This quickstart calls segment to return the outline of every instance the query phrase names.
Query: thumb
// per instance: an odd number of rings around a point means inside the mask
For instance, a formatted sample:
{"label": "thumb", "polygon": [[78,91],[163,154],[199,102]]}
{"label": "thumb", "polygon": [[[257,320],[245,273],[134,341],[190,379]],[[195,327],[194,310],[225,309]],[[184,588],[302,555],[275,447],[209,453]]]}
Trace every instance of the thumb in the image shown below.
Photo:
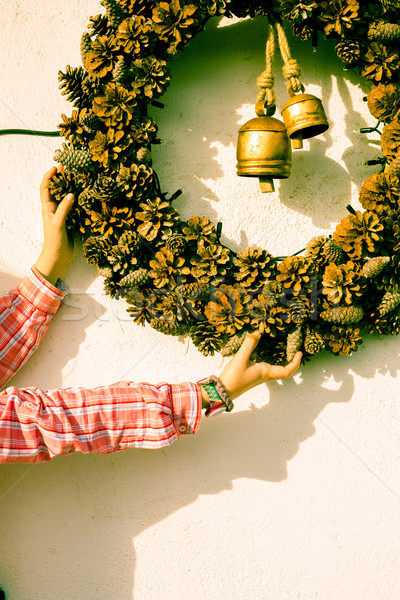
{"label": "thumb", "polygon": [[73,205],[74,199],[74,194],[70,193],[61,201],[56,210],[55,215],[59,225],[61,226],[65,225],[66,219]]}
{"label": "thumb", "polygon": [[246,337],[241,346],[236,354],[236,358],[245,364],[249,361],[251,354],[258,344],[261,337],[261,331],[254,331]]}

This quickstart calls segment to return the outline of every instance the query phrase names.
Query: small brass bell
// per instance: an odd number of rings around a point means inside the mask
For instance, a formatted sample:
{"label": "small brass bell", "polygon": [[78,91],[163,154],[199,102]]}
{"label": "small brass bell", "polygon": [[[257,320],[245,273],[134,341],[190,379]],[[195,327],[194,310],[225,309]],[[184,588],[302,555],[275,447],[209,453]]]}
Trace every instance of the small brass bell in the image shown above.
{"label": "small brass bell", "polygon": [[288,178],[290,174],[291,160],[291,145],[284,124],[279,120],[270,116],[258,116],[246,122],[239,130],[237,149],[237,175],[242,176],[259,177],[261,192],[274,192],[274,187],[273,179]]}
{"label": "small brass bell", "polygon": [[321,134],[329,128],[328,122],[320,99],[310,94],[297,94],[290,98],[283,107],[281,113],[289,136],[292,140],[293,149],[303,148],[302,140],[311,137]]}

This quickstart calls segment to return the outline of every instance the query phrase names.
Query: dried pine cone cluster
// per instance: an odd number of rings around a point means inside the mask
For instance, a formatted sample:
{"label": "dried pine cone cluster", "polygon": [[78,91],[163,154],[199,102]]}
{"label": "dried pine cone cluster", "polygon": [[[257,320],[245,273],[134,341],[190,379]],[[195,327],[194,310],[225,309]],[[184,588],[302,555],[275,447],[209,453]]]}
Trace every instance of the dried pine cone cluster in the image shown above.
{"label": "dried pine cone cluster", "polygon": [[[135,0],[100,0],[104,12],[92,18],[81,40],[82,66],[59,71],[60,89],[74,107],[70,116],[63,114],[59,128],[65,142],[54,158],[65,164],[65,171],[54,176],[49,186],[56,202],[72,191],[77,199],[67,225],[82,237],[85,259],[105,278],[105,291],[112,297],[126,299],[128,312],[137,324],[149,323],[155,330],[172,335],[189,335],[199,351],[208,356],[220,351],[225,356],[235,353],[248,332],[258,328],[264,333],[254,358],[285,365],[300,348],[309,357],[325,349],[334,354],[351,354],[362,341],[362,333],[397,334],[400,330],[400,98],[399,24],[400,8],[393,2],[363,3],[359,0],[273,0],[267,4],[254,0],[175,0],[171,2]],[[304,254],[277,260],[263,248],[249,247],[236,254],[220,242],[220,232],[208,218],[195,216],[184,222],[172,204],[178,193],[165,197],[152,166],[151,145],[158,142],[157,123],[147,115],[148,103],[160,106],[159,100],[170,83],[169,59],[183,49],[213,15],[255,16],[259,14],[288,20],[296,37],[316,43],[318,33],[336,40],[335,51],[348,68],[356,67],[372,83],[367,99],[370,113],[384,124],[381,142],[385,171],[370,176],[361,187],[359,199],[364,211],[352,211],[341,220],[332,236],[318,236],[308,241]]]}

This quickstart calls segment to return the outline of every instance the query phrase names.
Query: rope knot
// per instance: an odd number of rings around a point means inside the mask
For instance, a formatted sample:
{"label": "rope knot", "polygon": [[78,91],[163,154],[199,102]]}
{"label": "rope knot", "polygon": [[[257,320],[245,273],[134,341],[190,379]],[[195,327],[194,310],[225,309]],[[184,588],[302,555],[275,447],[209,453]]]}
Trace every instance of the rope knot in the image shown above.
{"label": "rope knot", "polygon": [[273,88],[275,79],[275,77],[273,74],[266,71],[263,71],[257,79],[257,84],[260,89],[269,89]]}
{"label": "rope knot", "polygon": [[299,78],[301,73],[301,70],[296,60],[291,58],[286,62],[282,68],[284,76],[286,79],[295,78]]}

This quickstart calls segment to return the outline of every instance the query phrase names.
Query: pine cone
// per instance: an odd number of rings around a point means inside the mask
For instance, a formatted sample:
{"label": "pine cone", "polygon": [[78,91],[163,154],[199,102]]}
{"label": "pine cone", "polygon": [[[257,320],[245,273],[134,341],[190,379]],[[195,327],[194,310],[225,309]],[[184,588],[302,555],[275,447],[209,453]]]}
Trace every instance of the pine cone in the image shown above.
{"label": "pine cone", "polygon": [[366,278],[372,278],[377,276],[385,267],[390,261],[390,257],[384,256],[386,257],[375,257],[366,261],[363,266],[363,273]]}
{"label": "pine cone", "polygon": [[315,236],[306,244],[304,256],[310,259],[317,264],[322,264],[326,262],[326,258],[324,252],[325,244],[330,241],[327,236]]}
{"label": "pine cone", "polygon": [[62,95],[66,95],[66,99],[78,108],[83,108],[85,103],[86,95],[82,88],[83,81],[85,77],[85,70],[81,67],[73,68],[68,65],[64,74],[61,70],[58,73],[58,80],[61,82],[59,87],[62,91]]}
{"label": "pine cone", "polygon": [[295,0],[284,0],[281,3],[281,9],[283,17],[290,21],[299,21],[300,26],[306,19],[310,20],[318,6],[316,2],[312,0],[299,1]]}
{"label": "pine cone", "polygon": [[110,36],[102,35],[92,41],[91,50],[86,54],[85,61],[85,67],[90,75],[93,75],[102,78],[106,76],[113,71],[116,61],[115,52],[116,54],[116,49],[115,38]]}
{"label": "pine cone", "polygon": [[125,19],[126,16],[119,3],[115,0],[101,0],[100,4],[105,8],[108,21],[112,27],[117,28],[121,22]]}
{"label": "pine cone", "polygon": [[399,155],[387,166],[386,173],[390,176],[394,175],[395,176],[396,176],[398,180],[400,177],[400,152]]}
{"label": "pine cone", "polygon": [[151,279],[149,271],[147,269],[141,268],[134,271],[125,276],[120,282],[121,287],[132,288],[139,288],[145,286]]}
{"label": "pine cone", "polygon": [[376,317],[372,322],[370,317],[368,323],[368,332],[372,334],[385,335],[398,335],[400,332],[400,317],[398,313],[392,311],[385,315],[381,317]]}
{"label": "pine cone", "polygon": [[326,36],[328,36],[336,34],[337,36],[344,37],[346,30],[351,28],[359,23],[359,17],[358,13],[360,8],[357,0],[332,0],[330,1],[324,1],[320,3],[320,13],[318,17],[325,24],[324,29]]}
{"label": "pine cone", "polygon": [[102,125],[101,119],[92,113],[87,112],[83,115],[80,120],[83,127],[88,133],[93,135],[97,133],[100,129]]}
{"label": "pine cone", "polygon": [[257,288],[265,284],[267,280],[274,278],[276,273],[276,260],[267,251],[260,248],[249,247],[238,253],[234,263],[239,272],[235,274],[236,279],[245,287],[250,287]]}
{"label": "pine cone", "polygon": [[63,143],[63,150],[57,150],[54,156],[54,160],[59,163],[63,163],[67,170],[79,172],[85,172],[93,168],[92,156],[88,150],[83,148],[75,149]]}
{"label": "pine cone", "polygon": [[219,332],[215,326],[206,321],[200,321],[190,328],[190,336],[193,343],[204,356],[213,356],[215,352],[219,351],[225,342],[226,336]]}
{"label": "pine cone", "polygon": [[85,258],[89,264],[101,266],[106,263],[106,257],[110,249],[110,245],[108,241],[101,237],[89,237],[84,243],[82,247]]}
{"label": "pine cone", "polygon": [[96,134],[95,138],[89,142],[89,146],[93,161],[99,162],[105,169],[109,168],[113,170],[120,168],[120,164],[124,151],[122,140],[124,136],[124,131],[109,128],[106,133],[99,131]]}
{"label": "pine cone", "polygon": [[367,97],[367,102],[369,110],[374,117],[384,122],[392,120],[400,108],[400,88],[399,84],[388,83],[387,85],[381,84],[373,86]]}
{"label": "pine cone", "polygon": [[267,334],[272,337],[276,337],[280,335],[284,329],[287,318],[287,314],[285,310],[282,306],[278,306],[276,298],[274,294],[270,294],[266,291],[256,296],[249,305],[249,311],[252,329],[257,329]]}
{"label": "pine cone", "polygon": [[395,175],[387,171],[380,173],[376,173],[369,177],[362,185],[360,190],[359,199],[362,206],[369,211],[373,211],[379,214],[393,209],[397,209],[399,200],[400,191],[399,178]]}
{"label": "pine cone", "polygon": [[118,279],[115,279],[112,277],[105,279],[103,288],[106,294],[107,295],[114,299],[119,299],[122,295],[120,285]]}
{"label": "pine cone", "polygon": [[172,252],[173,254],[177,254],[182,253],[185,247],[185,239],[183,235],[179,233],[171,233],[165,237],[165,244],[168,250]]}
{"label": "pine cone", "polygon": [[378,244],[382,241],[382,235],[383,225],[380,223],[378,215],[372,212],[365,212],[357,211],[356,214],[350,214],[346,217],[337,225],[336,230],[333,235],[334,242],[342,248],[353,260],[357,260],[369,253],[376,253]]}
{"label": "pine cone", "polygon": [[292,361],[296,353],[301,349],[304,337],[303,331],[301,326],[298,326],[292,333],[288,334],[287,339],[286,356],[288,364]]}
{"label": "pine cone", "polygon": [[96,201],[92,194],[92,190],[89,188],[87,188],[81,192],[78,197],[78,205],[87,212],[89,212],[95,209]]}
{"label": "pine cone", "polygon": [[64,121],[57,126],[60,130],[60,135],[72,144],[83,145],[84,141],[85,133],[82,126],[80,122],[80,114],[78,110],[73,110],[70,119],[64,114],[61,115],[63,120]]}
{"label": "pine cone", "polygon": [[87,75],[82,82],[82,99],[81,104],[91,111],[92,108],[92,103],[95,97],[101,94],[102,86],[101,79],[95,75]]}
{"label": "pine cone", "polygon": [[107,15],[100,14],[95,16],[90,17],[88,27],[91,37],[110,36],[114,35],[114,30],[108,20]]}
{"label": "pine cone", "polygon": [[307,353],[313,355],[318,353],[324,349],[325,345],[325,341],[323,337],[319,333],[314,331],[308,330],[305,337],[304,342],[304,348]]}
{"label": "pine cone", "polygon": [[243,328],[244,324],[249,322],[249,317],[246,305],[246,298],[240,290],[232,286],[227,286],[223,285],[214,290],[211,301],[207,304],[204,312],[209,322],[213,324],[219,332],[229,335],[234,335]]}
{"label": "pine cone", "polygon": [[340,42],[335,46],[335,50],[339,58],[343,63],[350,64],[354,64],[358,62],[361,56],[362,48],[361,43],[357,40],[345,40]]}
{"label": "pine cone", "polygon": [[357,351],[359,345],[362,343],[362,339],[360,335],[360,329],[356,328],[348,327],[333,326],[330,332],[325,334],[325,338],[332,353],[340,355],[350,355],[352,351]]}
{"label": "pine cone", "polygon": [[225,357],[233,355],[237,353],[248,333],[247,331],[243,331],[231,337],[221,351],[221,355]]}
{"label": "pine cone", "polygon": [[162,95],[166,90],[170,82],[170,73],[166,61],[160,60],[153,56],[138,59],[133,62],[132,69],[132,74],[135,78],[134,85],[134,89],[138,94],[142,94],[148,98],[156,98]]}
{"label": "pine cone", "polygon": [[323,249],[323,255],[326,263],[331,263],[340,264],[343,259],[343,252],[341,248],[335,244],[333,240],[328,239],[326,243],[324,244]]}
{"label": "pine cone", "polygon": [[278,266],[278,275],[276,276],[276,280],[282,283],[283,287],[292,291],[294,295],[297,295],[303,291],[311,289],[312,280],[316,275],[315,265],[311,259],[299,256],[289,256],[282,261]]}
{"label": "pine cone", "polygon": [[189,241],[199,242],[203,238],[204,242],[215,243],[217,239],[217,237],[215,229],[215,225],[206,217],[193,216],[187,223],[183,228],[183,232]]}
{"label": "pine cone", "polygon": [[147,18],[151,17],[151,16],[155,2],[152,0],[119,0],[119,3],[124,12],[128,15],[142,15]]}
{"label": "pine cone", "polygon": [[126,198],[133,198],[138,199],[144,196],[148,196],[152,190],[154,185],[154,173],[152,169],[144,164],[132,164],[128,167],[122,166],[119,170],[116,179],[119,188]]}
{"label": "pine cone", "polygon": [[156,252],[154,260],[150,260],[149,264],[151,268],[150,275],[153,278],[155,287],[160,288],[175,288],[177,279],[182,276],[185,259],[182,257],[173,255],[165,246],[158,252]]}
{"label": "pine cone", "polygon": [[151,28],[149,22],[142,16],[135,15],[131,18],[126,19],[119,25],[116,37],[116,42],[120,50],[121,50],[131,59],[136,55],[138,55],[148,49],[149,45],[149,36],[151,32]]}
{"label": "pine cone", "polygon": [[[344,324],[354,323],[359,321],[364,317],[364,312],[361,307],[353,306],[347,306],[345,307],[338,307],[330,309],[323,311],[321,311],[320,316],[323,320],[330,322]],[[400,299],[400,293],[399,296]]]}
{"label": "pine cone", "polygon": [[141,247],[142,242],[140,236],[134,231],[125,231],[119,239],[118,244],[122,251],[128,254],[137,255]]}
{"label": "pine cone", "polygon": [[107,256],[108,263],[111,265],[114,273],[118,274],[118,276],[123,278],[135,268],[138,262],[136,258],[131,253],[127,253],[122,250],[118,243],[117,245],[112,246]]}
{"label": "pine cone", "polygon": [[383,297],[378,307],[378,311],[380,316],[384,316],[389,312],[395,309],[400,303],[400,292],[388,291]]}
{"label": "pine cone", "polygon": [[109,127],[124,128],[128,126],[134,115],[137,110],[137,100],[135,92],[129,91],[121,85],[111,82],[104,86],[104,95],[94,98],[93,105],[93,112]]}
{"label": "pine cone", "polygon": [[171,231],[172,226],[179,220],[179,215],[175,209],[167,202],[158,197],[153,199],[149,198],[146,203],[141,203],[142,212],[136,212],[136,219],[144,222],[139,225],[138,230],[139,234],[149,241],[152,241],[156,238],[161,236],[166,237]]}
{"label": "pine cone", "polygon": [[400,152],[400,122],[398,118],[388,124],[383,128],[383,132],[381,138],[381,145],[383,154],[390,160],[395,160],[398,156]]}
{"label": "pine cone", "polygon": [[124,59],[122,59],[117,61],[113,70],[112,76],[116,83],[121,84],[125,84],[123,83],[127,81],[130,72],[128,67]]}
{"label": "pine cone", "polygon": [[101,277],[106,278],[111,278],[113,275],[113,271],[111,268],[107,267],[102,267],[104,268],[98,268],[98,273]]}
{"label": "pine cone", "polygon": [[305,295],[295,296],[287,305],[288,318],[292,323],[300,324],[310,317],[311,307],[311,303],[309,299]]}
{"label": "pine cone", "polygon": [[156,122],[152,119],[148,117],[144,120],[136,124],[132,124],[130,132],[130,135],[134,142],[139,146],[147,146],[155,142],[158,129]]}
{"label": "pine cone", "polygon": [[292,29],[293,35],[300,38],[303,41],[307,41],[312,39],[314,32],[311,21],[309,22],[304,21],[300,23],[292,23]]}
{"label": "pine cone", "polygon": [[91,37],[88,32],[84,32],[81,37],[80,50],[81,52],[82,64],[85,65],[86,56],[87,54],[91,49]]}
{"label": "pine cone", "polygon": [[165,319],[159,318],[160,319],[154,318],[150,320],[150,326],[159,332],[163,333],[167,335],[180,336],[188,334],[188,329],[186,325],[178,323]]}
{"label": "pine cone", "polygon": [[216,284],[222,280],[226,274],[230,263],[230,250],[217,243],[215,244],[210,243],[206,245],[204,239],[201,239],[198,243],[197,250],[197,254],[190,259],[191,265],[192,263],[191,273],[195,279],[202,283],[210,282]]}
{"label": "pine cone", "polygon": [[124,297],[128,305],[127,312],[134,320],[138,324],[145,325],[145,322],[150,320],[149,308],[148,303],[148,297],[146,294],[147,290],[141,290],[133,288],[126,294],[126,286],[124,292]]}
{"label": "pine cone", "polygon": [[98,200],[110,203],[110,204],[115,202],[119,195],[119,190],[117,184],[113,178],[100,174],[97,179],[91,191],[92,196]]}
{"label": "pine cone", "polygon": [[360,269],[354,262],[350,261],[342,265],[337,265],[333,263],[329,264],[325,269],[323,276],[323,286],[322,293],[326,295],[328,300],[334,304],[337,304],[343,301],[347,304],[351,304],[354,299],[360,297],[365,290],[365,281]]}
{"label": "pine cone", "polygon": [[394,51],[382,44],[373,41],[369,46],[367,51],[363,58],[365,65],[361,73],[365,77],[378,83],[382,81],[392,79],[395,74],[397,74],[400,68],[400,62],[398,53]]}
{"label": "pine cone", "polygon": [[61,202],[65,197],[69,193],[76,194],[78,185],[75,174],[71,171],[66,171],[64,170],[55,174],[51,179],[48,186],[50,193],[56,202]]}
{"label": "pine cone", "polygon": [[161,40],[169,44],[168,52],[175,52],[177,46],[188,39],[192,36],[197,25],[196,19],[192,17],[198,8],[194,5],[187,4],[181,7],[180,0],[174,0],[169,3],[165,2],[161,2],[154,7],[152,18],[154,25],[154,30]]}
{"label": "pine cone", "polygon": [[396,41],[400,38],[400,25],[393,23],[377,22],[371,24],[369,28],[367,35],[369,40],[373,40],[380,41],[384,43],[392,43]]}
{"label": "pine cone", "polygon": [[130,230],[135,223],[135,218],[132,209],[125,207],[121,208],[115,207],[110,208],[105,204],[103,203],[101,212],[92,211],[90,215],[92,231],[108,240],[114,240],[115,244],[123,231]]}
{"label": "pine cone", "polygon": [[205,300],[211,292],[210,284],[204,283],[200,283],[196,282],[194,283],[184,284],[177,287],[176,292],[178,297],[194,299],[201,300]]}

